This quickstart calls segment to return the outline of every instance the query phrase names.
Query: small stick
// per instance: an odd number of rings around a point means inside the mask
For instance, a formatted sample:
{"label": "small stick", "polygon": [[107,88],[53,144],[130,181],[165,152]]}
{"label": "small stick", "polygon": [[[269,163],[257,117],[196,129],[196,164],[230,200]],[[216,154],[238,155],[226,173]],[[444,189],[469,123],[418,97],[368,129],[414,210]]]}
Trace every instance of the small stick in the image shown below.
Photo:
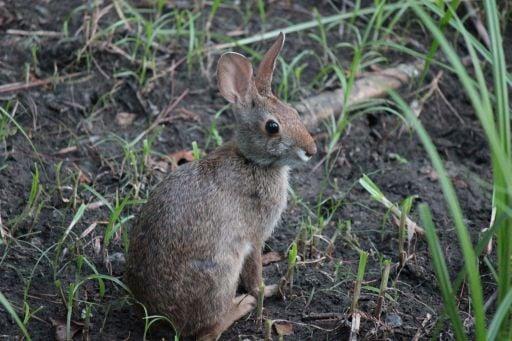
{"label": "small stick", "polygon": [[[410,243],[412,239],[414,234],[414,230],[410,229],[406,222],[406,220],[411,209],[412,203],[415,197],[413,196],[409,196],[403,201],[399,224],[399,251],[400,267],[403,267],[408,258],[408,254],[410,251]],[[404,250],[405,237],[407,231],[407,250]],[[406,224],[408,229],[406,231]]]}
{"label": "small stick", "polygon": [[9,237],[9,233],[6,227],[4,229],[4,226],[2,222],[1,213],[0,216],[0,235],[2,239],[4,244],[7,244],[7,237]]}
{"label": "small stick", "polygon": [[424,329],[428,322],[432,317],[433,316],[429,313],[428,312],[425,318],[422,323],[422,327],[423,328],[417,331],[412,340],[413,341],[419,341],[420,339],[422,329]]}
{"label": "small stick", "polygon": [[30,89],[32,88],[60,82],[82,75],[84,74],[80,72],[78,73],[73,73],[68,75],[57,77],[53,77],[41,80],[36,80],[29,83],[25,82],[17,82],[6,84],[0,86],[0,94],[20,91]]}
{"label": "small stick", "polygon": [[385,295],[387,288],[389,276],[391,265],[391,263],[389,259],[388,259],[384,261],[384,268],[381,281],[378,299],[377,302],[375,312],[375,316],[379,321],[381,317],[383,303],[385,298]]}
{"label": "small stick", "polygon": [[302,317],[302,321],[306,321],[325,320],[340,320],[342,319],[342,315],[338,313],[335,313],[332,312],[328,313],[311,313],[307,315]]}
{"label": "small stick", "polygon": [[62,32],[52,31],[36,30],[38,31],[29,31],[14,29],[9,29],[5,32],[10,35],[31,36],[35,36],[56,37],[62,37],[63,33]]}

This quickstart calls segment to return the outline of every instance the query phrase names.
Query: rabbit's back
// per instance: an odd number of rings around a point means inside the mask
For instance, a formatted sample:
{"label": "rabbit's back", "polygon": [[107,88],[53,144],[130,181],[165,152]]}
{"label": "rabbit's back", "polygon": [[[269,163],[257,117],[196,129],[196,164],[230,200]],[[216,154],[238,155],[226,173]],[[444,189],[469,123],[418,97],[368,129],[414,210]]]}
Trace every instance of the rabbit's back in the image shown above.
{"label": "rabbit's back", "polygon": [[227,144],[204,159],[182,166],[158,185],[150,196],[131,232],[131,239],[127,264],[126,281],[136,296],[151,312],[171,317],[179,329],[194,333],[224,314],[235,291],[245,256],[251,251],[252,242],[270,234],[286,204],[287,170],[269,168],[264,171],[253,167],[241,157],[233,145]]}

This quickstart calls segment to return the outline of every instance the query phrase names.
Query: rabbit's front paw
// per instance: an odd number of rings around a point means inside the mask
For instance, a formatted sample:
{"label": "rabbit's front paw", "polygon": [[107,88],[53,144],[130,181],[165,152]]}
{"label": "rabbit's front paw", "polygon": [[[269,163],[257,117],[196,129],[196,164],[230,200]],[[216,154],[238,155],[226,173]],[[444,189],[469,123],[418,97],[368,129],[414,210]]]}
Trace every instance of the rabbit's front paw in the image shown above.
{"label": "rabbit's front paw", "polygon": [[241,296],[237,296],[234,300],[234,304],[240,316],[244,316],[245,315],[251,311],[256,307],[257,302],[256,298],[251,295],[239,295]]}

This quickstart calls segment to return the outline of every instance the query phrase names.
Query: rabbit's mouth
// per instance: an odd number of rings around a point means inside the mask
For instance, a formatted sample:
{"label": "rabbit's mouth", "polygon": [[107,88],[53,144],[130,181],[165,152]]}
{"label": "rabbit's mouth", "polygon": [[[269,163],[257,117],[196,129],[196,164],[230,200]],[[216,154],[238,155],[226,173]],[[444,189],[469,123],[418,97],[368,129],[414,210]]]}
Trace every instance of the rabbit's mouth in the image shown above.
{"label": "rabbit's mouth", "polygon": [[311,158],[311,156],[308,156],[305,151],[301,148],[299,148],[296,150],[296,154],[301,161],[306,162],[310,160]]}

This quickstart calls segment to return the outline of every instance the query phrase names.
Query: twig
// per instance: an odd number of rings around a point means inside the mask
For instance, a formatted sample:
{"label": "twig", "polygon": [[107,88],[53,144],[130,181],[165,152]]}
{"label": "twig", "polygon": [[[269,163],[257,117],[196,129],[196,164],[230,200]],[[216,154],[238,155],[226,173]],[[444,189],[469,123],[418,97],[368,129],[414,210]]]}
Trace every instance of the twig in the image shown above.
{"label": "twig", "polygon": [[428,313],[427,314],[425,318],[422,323],[422,329],[418,330],[414,336],[412,340],[413,341],[419,341],[420,339],[421,334],[422,330],[423,329],[425,328],[428,322],[432,317],[432,315]]}
{"label": "twig", "polygon": [[20,91],[55,83],[61,82],[79,76],[84,74],[80,72],[78,73],[73,73],[68,75],[57,77],[53,77],[41,80],[36,80],[29,83],[25,82],[17,82],[6,84],[0,86],[0,94]]}
{"label": "twig", "polygon": [[9,237],[10,236],[8,231],[6,227],[5,228],[2,222],[1,213],[0,215],[0,234],[4,244],[7,244],[7,237]]}
{"label": "twig", "polygon": [[302,317],[302,321],[306,321],[325,320],[340,320],[344,317],[341,314],[337,313],[329,312],[331,313],[311,313],[307,315]]}
{"label": "twig", "polygon": [[165,108],[160,112],[154,122],[145,130],[136,137],[130,144],[134,145],[143,138],[147,134],[158,126],[163,123],[172,121],[172,118],[168,117],[169,115],[183,99],[188,93],[190,89],[185,89],[180,96],[173,101]]}
{"label": "twig", "polygon": [[38,31],[30,31],[14,29],[9,29],[5,32],[10,35],[30,36],[34,36],[55,37],[62,37],[63,33],[62,32],[52,31],[36,30]]}

